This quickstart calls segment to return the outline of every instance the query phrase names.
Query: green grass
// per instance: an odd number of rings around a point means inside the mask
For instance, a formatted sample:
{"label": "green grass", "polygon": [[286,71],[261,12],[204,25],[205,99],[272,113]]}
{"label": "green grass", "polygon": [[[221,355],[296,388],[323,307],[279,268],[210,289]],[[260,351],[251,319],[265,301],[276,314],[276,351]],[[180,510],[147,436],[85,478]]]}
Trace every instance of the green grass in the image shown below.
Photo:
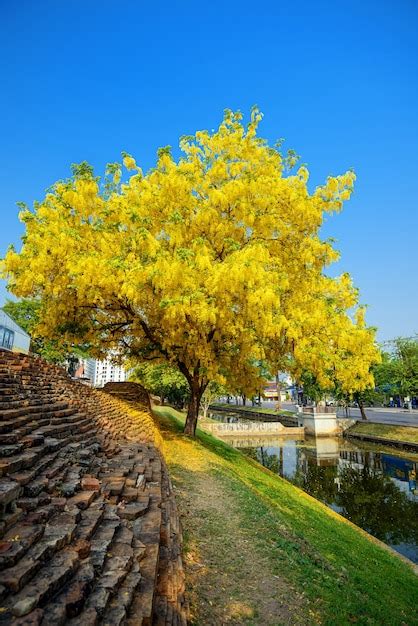
{"label": "green grass", "polygon": [[295,416],[295,413],[291,411],[281,409],[277,410],[272,408],[264,408],[257,406],[246,406],[238,405],[223,403],[216,403],[212,406],[218,406],[222,408],[230,409],[231,411],[235,410],[239,410],[253,412],[276,415],[280,414],[285,415]]}
{"label": "green grass", "polygon": [[[181,435],[184,415],[170,408],[159,407],[154,409],[164,428],[171,433],[164,443],[167,460],[170,467],[182,470],[193,481],[193,471],[208,472],[221,478],[231,495],[239,504],[243,524],[252,534],[254,545],[249,545],[247,558],[251,559],[251,551],[255,548],[269,558],[275,571],[301,593],[306,606],[307,623],[333,625],[358,624],[371,625],[410,626],[418,624],[418,580],[411,567],[372,538],[291,484],[270,472],[238,451],[199,429],[195,441]],[[212,540],[221,544],[222,536],[215,535]]]}
{"label": "green grass", "polygon": [[399,441],[418,443],[418,428],[405,426],[398,426],[363,422],[365,423],[358,422],[346,432],[349,434],[353,434],[368,435]]}

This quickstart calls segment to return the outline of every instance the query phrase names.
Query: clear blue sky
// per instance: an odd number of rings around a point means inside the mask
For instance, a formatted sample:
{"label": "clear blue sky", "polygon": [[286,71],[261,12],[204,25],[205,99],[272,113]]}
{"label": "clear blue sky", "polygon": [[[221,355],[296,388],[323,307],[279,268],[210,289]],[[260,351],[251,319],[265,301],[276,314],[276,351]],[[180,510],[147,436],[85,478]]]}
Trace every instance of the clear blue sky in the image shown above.
{"label": "clear blue sky", "polygon": [[[100,174],[107,162],[118,160],[122,150],[132,153],[145,170],[153,164],[157,147],[164,145],[178,146],[178,136],[218,125],[225,107],[247,111],[256,103],[266,115],[260,132],[271,141],[283,137],[309,167],[314,185],[353,166],[358,176],[355,194],[342,214],[329,218],[323,232],[336,238],[343,258],[333,271],[349,271],[361,292],[361,300],[369,305],[368,322],[379,327],[379,340],[418,333],[418,262],[418,5],[416,0],[330,2],[246,2],[118,2],[70,0],[66,2],[31,1],[0,2],[1,96],[0,100],[1,256],[10,242],[18,245],[23,226],[18,222],[15,202],[41,200],[45,189],[57,179],[68,176],[70,163],[88,159]],[[0,292],[0,305],[7,295],[3,285]]]}

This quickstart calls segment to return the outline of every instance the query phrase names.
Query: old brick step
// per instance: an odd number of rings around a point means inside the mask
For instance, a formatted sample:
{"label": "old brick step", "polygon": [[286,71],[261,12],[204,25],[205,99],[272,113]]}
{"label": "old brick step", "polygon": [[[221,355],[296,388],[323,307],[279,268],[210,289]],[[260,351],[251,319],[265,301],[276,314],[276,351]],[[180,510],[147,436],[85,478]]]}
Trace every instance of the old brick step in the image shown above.
{"label": "old brick step", "polygon": [[111,559],[107,555],[112,553],[112,545],[116,532],[121,525],[121,521],[117,515],[112,516],[116,519],[106,519],[106,512],[104,517],[91,540],[90,562],[98,573],[102,572],[105,561]]}
{"label": "old brick step", "polygon": [[[37,447],[43,445],[45,441],[45,439],[44,435],[39,434],[35,434],[31,433],[27,434],[21,438],[20,437],[20,442],[25,448],[30,447]],[[0,437],[0,442],[1,440],[1,435]]]}
{"label": "old brick step", "polygon": [[[75,422],[80,421],[80,414],[76,414],[76,408],[69,410],[63,411],[56,412],[58,411],[53,412],[49,415],[46,413],[38,414],[34,414],[30,415],[30,418],[35,421],[41,426],[51,425],[55,425],[67,423],[69,424],[73,421]],[[72,417],[76,415],[77,416],[75,420],[72,420]],[[83,417],[85,418],[85,414]],[[1,429],[1,422],[0,427]]]}
{"label": "old brick step", "polygon": [[29,549],[33,545],[41,538],[44,532],[44,526],[41,524],[34,524],[26,525],[22,523],[15,526],[5,534],[0,543],[0,571],[15,564]]}
{"label": "old brick step", "polygon": [[10,601],[10,607],[13,615],[20,617],[26,615],[36,608],[45,606],[46,602],[55,595],[70,578],[80,565],[77,551],[69,549],[55,555],[48,564],[39,571],[35,581],[29,584]]}
{"label": "old brick step", "polygon": [[36,451],[26,451],[16,456],[7,457],[0,459],[0,475],[3,476],[22,470],[30,469],[32,467],[40,460],[45,453],[44,449],[36,449]]}
{"label": "old brick step", "polygon": [[0,375],[1,383],[3,383],[3,379],[6,384],[11,381],[21,380],[20,379],[19,372],[15,372],[12,368],[6,368],[5,371],[0,372]]}
{"label": "old brick step", "polygon": [[85,432],[92,426],[90,417],[86,419],[83,419],[75,423],[65,422],[62,420],[57,424],[43,426],[33,434],[41,434],[45,436],[51,436],[59,438],[63,437],[80,432],[80,433]]}
{"label": "old brick step", "polygon": [[52,395],[55,395],[60,392],[57,386],[51,387],[40,384],[25,384],[20,381],[18,385],[17,384],[13,392],[18,393],[25,394],[26,397],[35,397],[35,398]]}
{"label": "old brick step", "polygon": [[[124,624],[135,594],[137,591],[142,578],[139,565],[139,564],[135,562],[131,570],[123,581],[116,594],[114,594],[106,608],[106,614],[104,622],[106,624],[114,626],[119,626],[120,624]],[[139,620],[136,624],[140,624]]]}
{"label": "old brick step", "polygon": [[17,433],[15,432],[11,433],[6,433],[0,434],[0,444],[4,444],[8,445],[12,444],[17,443],[19,437]]}
{"label": "old brick step", "polygon": [[[36,463],[30,468],[26,469],[20,468],[9,475],[9,477],[23,487],[27,485],[33,481],[47,468],[54,462],[57,457],[59,453],[59,447],[54,451],[50,451],[46,454]],[[49,445],[47,450],[50,450]]]}
{"label": "old brick step", "polygon": [[144,623],[152,624],[152,616],[158,564],[159,544],[147,545],[144,557],[141,561],[140,568],[142,578],[130,608],[129,615],[126,624],[133,626],[137,624],[139,616],[143,617]]}
{"label": "old brick step", "polygon": [[0,374],[0,398],[6,400],[8,396],[13,395],[20,396],[18,395],[24,394],[24,392],[21,385],[16,381],[12,384],[3,384],[3,380]]}
{"label": "old brick step", "polygon": [[3,508],[8,504],[13,501],[19,496],[21,489],[20,485],[15,481],[8,478],[2,478],[0,481],[0,504]]}
{"label": "old brick step", "polygon": [[47,470],[42,472],[40,479],[46,481],[46,485],[44,488],[47,493],[57,497],[64,497],[65,494],[62,493],[62,485],[66,483],[68,474],[68,467],[64,466],[61,470],[56,472],[53,476],[49,476],[49,472]]}
{"label": "old brick step", "polygon": [[[53,396],[59,393],[58,387],[51,387],[51,389],[48,389],[42,385],[38,384],[32,386],[24,385],[20,383],[12,387],[7,388],[17,395],[27,398],[31,397],[38,398]],[[6,391],[6,389],[3,390]]]}
{"label": "old brick step", "polygon": [[[62,624],[73,618],[81,617],[81,622],[84,626],[88,626],[96,621],[90,621],[88,617],[84,612],[84,606],[87,598],[94,584],[95,578],[95,572],[91,565],[87,562],[81,564],[75,575],[69,583],[53,600],[45,609],[43,616],[43,624]],[[70,623],[75,623],[73,619]]]}
{"label": "old brick step", "polygon": [[[64,417],[66,417],[65,422],[68,424],[75,424],[82,421],[86,419],[86,413],[73,413],[71,414]],[[63,420],[62,421],[62,417],[54,417],[50,419],[50,424],[53,425],[62,424]]]}
{"label": "old brick step", "polygon": [[8,398],[12,397],[16,399],[19,395],[19,394],[23,394],[22,390],[17,384],[16,387],[10,387],[0,388],[0,402],[7,401]]}
{"label": "old brick step", "polygon": [[71,415],[75,410],[69,407],[68,403],[47,404],[31,406],[25,406],[7,410],[0,410],[0,419],[5,420],[30,414],[41,417],[53,414],[57,416],[62,415]]}
{"label": "old brick step", "polygon": [[22,443],[14,443],[16,444],[6,445],[1,445],[0,443],[0,460],[1,458],[10,457],[16,455],[18,455],[24,447]]}
{"label": "old brick step", "polygon": [[50,402],[50,396],[47,400],[40,394],[31,394],[22,393],[18,394],[10,395],[0,397],[0,409],[3,410],[14,408],[21,406],[21,407],[26,406],[43,404],[46,402]]}
{"label": "old brick step", "polygon": [[105,509],[102,496],[99,493],[96,500],[87,510],[81,510],[81,518],[75,531],[74,538],[76,540],[90,541],[95,534],[97,529],[99,528],[105,514]]}
{"label": "old brick step", "polygon": [[28,416],[20,417],[13,420],[2,422],[0,420],[0,434],[14,432],[20,437],[30,433],[37,428],[41,426],[46,425],[50,423],[50,419],[46,418],[37,420],[35,420],[33,414]]}
{"label": "old brick step", "polygon": [[5,409],[8,408],[13,408],[28,400],[24,393],[12,393],[0,395],[0,407]]}
{"label": "old brick step", "polygon": [[39,473],[50,463],[55,459],[58,450],[65,445],[65,439],[57,440],[50,438],[45,438],[44,445],[33,448],[27,448],[22,452],[15,456],[5,457],[0,459],[0,476],[11,475],[15,480],[19,480],[13,474],[29,470],[34,470],[29,473],[29,480]]}
{"label": "old brick step", "polygon": [[30,415],[3,422],[0,421],[0,434],[2,433],[6,434],[13,431],[19,438],[21,438],[29,434],[33,431],[39,428],[50,424],[50,418],[46,417],[41,419],[34,419],[34,415]]}
{"label": "old brick step", "polygon": [[[90,451],[92,456],[89,456],[89,461],[93,460],[96,453],[89,448],[92,446],[100,446],[100,441],[99,441],[97,428],[93,427],[93,429],[91,423],[87,425],[82,427],[77,434],[72,435],[72,441],[82,443],[86,450]],[[80,461],[84,467],[86,464],[86,457]]]}
{"label": "old brick step", "polygon": [[[77,526],[77,515],[62,510],[65,505],[65,499],[59,498],[51,498],[51,504],[43,508],[46,515],[42,519],[46,520],[50,518],[45,527],[33,525],[30,520],[38,516],[38,512],[30,513],[22,523],[23,534],[27,533],[21,538],[26,542],[21,549],[17,542],[13,553],[19,552],[19,559],[8,558],[10,563],[13,559],[16,564],[5,569],[0,575],[0,584],[15,593],[21,589],[45,563],[48,563],[53,555],[58,553],[61,549],[73,541],[75,530]],[[27,536],[32,526],[33,533]],[[3,555],[7,555],[8,551],[4,550]],[[75,545],[76,552],[80,547]],[[58,513],[60,505],[62,511]],[[43,532],[43,538],[39,540]]]}
{"label": "old brick step", "polygon": [[49,404],[61,401],[63,396],[55,390],[53,391],[43,392],[39,387],[31,391],[18,385],[15,390],[11,389],[9,393],[0,394],[0,408],[6,409],[8,403],[12,403],[19,402],[23,405],[45,403]]}
{"label": "old brick step", "polygon": [[26,394],[27,397],[33,397],[37,398],[38,397],[42,398],[42,397],[46,398],[60,396],[60,390],[57,386],[51,387],[47,387],[41,384],[33,385],[23,385],[22,383],[21,388],[22,392]]}

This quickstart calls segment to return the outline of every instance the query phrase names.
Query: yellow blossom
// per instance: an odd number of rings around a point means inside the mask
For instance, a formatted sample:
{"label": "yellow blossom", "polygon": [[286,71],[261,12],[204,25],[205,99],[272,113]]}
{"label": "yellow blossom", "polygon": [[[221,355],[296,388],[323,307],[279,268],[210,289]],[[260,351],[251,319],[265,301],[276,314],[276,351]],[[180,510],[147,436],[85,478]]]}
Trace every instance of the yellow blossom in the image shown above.
{"label": "yellow blossom", "polygon": [[325,385],[332,381],[349,391],[360,390],[371,384],[370,365],[378,359],[373,330],[366,327],[362,310],[356,309],[358,294],[348,275],[330,279],[323,269],[339,256],[328,241],[321,240],[319,232],[324,214],[341,209],[342,203],[350,196],[356,176],[351,172],[329,179],[311,194],[307,186],[309,174],[306,166],[289,175],[287,159],[256,135],[261,115],[255,108],[248,126],[243,124],[241,115],[228,111],[216,132],[201,131],[181,141],[183,157],[175,162],[168,148],[160,150],[156,167],[143,176],[131,155],[124,155],[125,168],[137,171],[126,183],[106,195],[86,166],[69,181],[58,183],[32,213],[26,211],[22,216],[26,226],[25,241],[20,253],[9,251],[3,263],[11,291],[18,296],[39,296],[43,302],[39,331],[49,338],[88,342],[99,357],[112,348],[126,353],[133,358],[164,360],[178,367],[190,384],[192,399],[188,423],[188,431],[193,433],[196,417],[196,402],[210,380],[221,379],[231,387],[251,392],[260,384],[259,359],[266,361],[272,369],[286,370],[295,376],[307,368]]}

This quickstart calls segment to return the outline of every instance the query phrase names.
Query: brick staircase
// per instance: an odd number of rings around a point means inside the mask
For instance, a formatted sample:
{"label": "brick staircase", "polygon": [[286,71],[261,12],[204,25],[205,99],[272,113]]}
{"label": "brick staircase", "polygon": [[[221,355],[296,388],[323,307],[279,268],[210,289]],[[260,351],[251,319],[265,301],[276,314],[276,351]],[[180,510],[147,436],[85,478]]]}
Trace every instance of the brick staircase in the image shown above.
{"label": "brick staircase", "polygon": [[139,385],[128,383],[103,391],[97,391],[71,380],[63,370],[31,356],[18,355],[0,350],[0,624],[29,625],[71,624],[85,626],[98,624],[131,626],[187,624],[184,594],[184,577],[181,560],[181,532],[167,469],[158,447],[161,440],[150,413],[148,395]]}

